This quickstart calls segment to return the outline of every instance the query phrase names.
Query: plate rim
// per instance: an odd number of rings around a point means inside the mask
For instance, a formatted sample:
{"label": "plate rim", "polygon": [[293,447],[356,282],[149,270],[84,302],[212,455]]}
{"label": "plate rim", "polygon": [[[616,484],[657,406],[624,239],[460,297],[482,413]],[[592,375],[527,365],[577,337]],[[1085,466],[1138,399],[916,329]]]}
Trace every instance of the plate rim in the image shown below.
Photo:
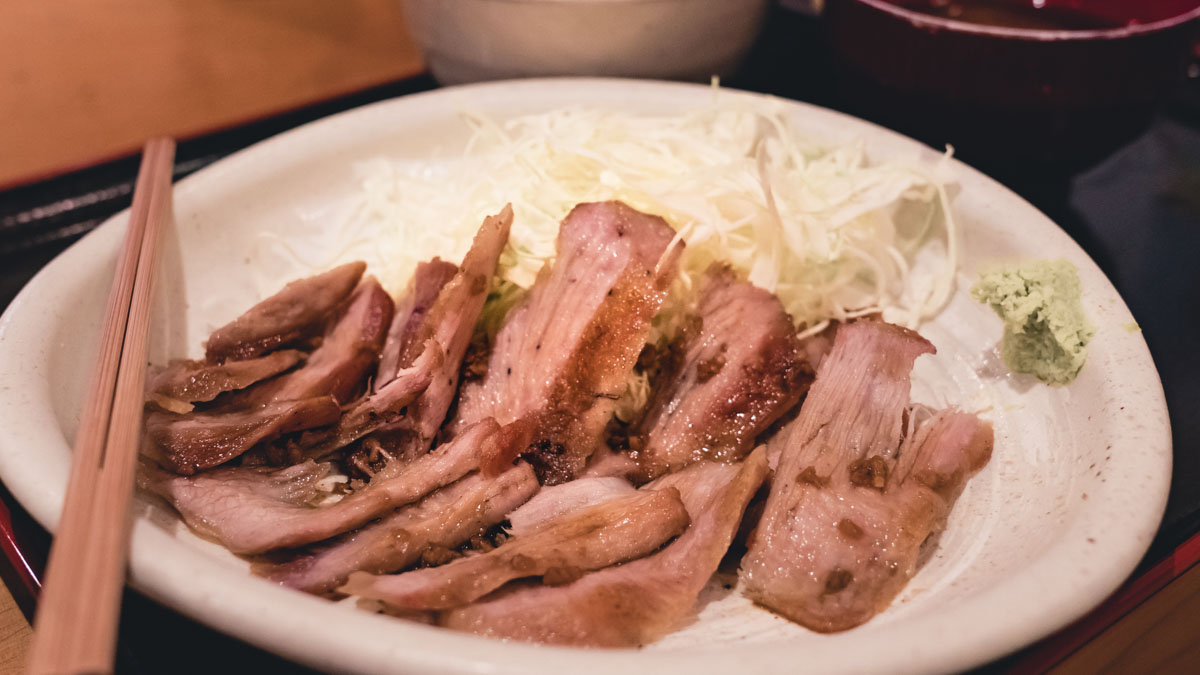
{"label": "plate rim", "polygon": [[[257,616],[219,603],[212,595],[195,588],[180,589],[178,579],[221,571],[216,561],[196,555],[189,570],[158,570],[142,556],[173,538],[144,522],[135,522],[130,583],[140,591],[220,631],[290,658],[328,669],[379,670],[426,669],[435,672],[526,672],[522,665],[532,660],[548,670],[563,667],[600,673],[619,668],[675,667],[692,666],[786,671],[796,648],[772,643],[686,651],[587,650],[499,642],[425,626],[404,624],[346,608],[345,622],[375,633],[383,621],[391,631],[411,636],[356,662],[347,664],[344,653],[316,640],[297,645],[296,630],[305,630],[303,615],[264,631]],[[459,98],[476,95],[517,95],[523,90],[564,97],[572,89],[610,90],[678,93],[682,99],[696,100],[711,87],[684,83],[613,78],[542,78],[502,81],[443,88],[376,102],[304,124],[230,154],[176,184],[177,194],[219,172],[236,172],[294,143],[323,145],[316,137],[325,130],[395,108],[431,105],[452,113]],[[1149,539],[1091,581],[1091,601],[1041,614],[1019,626],[1010,626],[1005,638],[980,650],[980,643],[941,644],[942,650],[913,650],[909,664],[896,664],[894,653],[884,660],[863,655],[848,668],[902,671],[955,670],[991,660],[1043,636],[1083,615],[1121,584],[1150,545]],[[112,217],[50,262],[23,289],[0,318],[0,345],[39,293],[51,290],[55,276],[75,260],[116,246],[121,227],[128,219],[128,209]],[[1087,285],[1102,279],[1104,297],[1115,298],[1127,314],[1128,310],[1116,289],[1085,252],[1048,217],[1000,183],[958,160],[952,160],[955,172],[989,188],[1006,201],[1015,203],[1039,217],[1073,254]],[[1164,513],[1171,472],[1171,437],[1161,382],[1143,337],[1138,334],[1135,357],[1149,364],[1156,386],[1145,394],[1163,423],[1153,444],[1164,458],[1158,494],[1149,496],[1146,517],[1154,516],[1153,534]],[[924,153],[936,151],[892,130],[840,112],[802,102],[722,88],[726,91],[780,101],[789,116],[824,116],[874,137],[884,135]],[[53,530],[60,502],[53,505],[18,477],[5,457],[6,433],[0,431],[0,475],[13,494],[43,526]],[[307,612],[329,602],[262,582],[261,596],[284,612]],[[830,651],[844,652],[854,632],[829,636]],[[1062,541],[1043,552],[1033,562],[1042,563],[1069,542]],[[971,606],[1010,588],[1005,586],[971,598]],[[952,621],[927,627],[935,632],[953,630]],[[0,373],[9,352],[0,350]],[[0,422],[11,412],[0,405]],[[804,656],[818,656],[808,644]],[[0,403],[11,396],[0,388]],[[425,646],[412,652],[400,646]],[[920,660],[936,654],[937,662]]]}

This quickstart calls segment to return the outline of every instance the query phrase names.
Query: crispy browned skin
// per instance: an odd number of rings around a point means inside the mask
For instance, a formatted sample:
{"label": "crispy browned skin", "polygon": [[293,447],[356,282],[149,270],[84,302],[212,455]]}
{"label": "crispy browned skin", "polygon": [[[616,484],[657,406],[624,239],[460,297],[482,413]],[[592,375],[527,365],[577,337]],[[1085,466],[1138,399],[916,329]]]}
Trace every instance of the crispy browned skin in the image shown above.
{"label": "crispy browned skin", "polygon": [[676,371],[659,384],[638,432],[645,440],[642,448],[632,453],[641,468],[642,479],[649,479],[703,459],[738,460],[752,449],[756,438],[790,408],[796,405],[812,381],[812,372],[803,359],[793,323],[776,296],[738,279],[727,266],[716,264],[709,268],[701,287],[695,327],[679,338],[682,357]]}
{"label": "crispy browned skin", "polygon": [[441,625],[486,636],[532,642],[595,647],[636,647],[653,641],[677,627],[693,612],[699,595],[727,551],[748,503],[763,481],[768,470],[764,452],[760,448],[737,465],[703,461],[651,483],[643,489],[677,488],[692,521],[687,530],[666,548],[650,556],[587,574],[568,584],[556,587],[514,583],[472,604],[440,613],[436,619]]}
{"label": "crispy browned skin", "polygon": [[463,385],[455,427],[490,415],[504,425],[528,417],[537,433],[524,457],[533,463],[544,483],[559,483],[575,477],[602,441],[603,430],[626,383],[675,271],[681,246],[670,246],[675,234],[663,219],[639,212],[617,201],[577,205],[561,224],[554,265],[544,268],[522,303],[510,312],[495,340],[484,380]]}
{"label": "crispy browned skin", "polygon": [[917,356],[934,351],[932,345],[913,332],[878,322],[858,322],[840,327],[832,351],[825,357],[799,416],[770,441],[780,458],[763,514],[741,567],[747,595],[762,605],[812,629],[825,632],[843,630],[859,625],[887,607],[915,572],[922,543],[942,529],[954,502],[971,475],[987,464],[992,448],[992,427],[975,416],[951,410],[938,412],[904,439],[905,420],[909,410],[909,373]]}
{"label": "crispy browned skin", "polygon": [[331,396],[276,402],[252,409],[232,412],[197,412],[186,414],[155,412],[148,414],[146,421],[147,434],[162,452],[162,465],[177,473],[187,475],[217,466],[239,456],[259,443],[271,440],[283,434],[333,424],[341,415],[340,408]]}
{"label": "crispy browned skin", "polygon": [[514,579],[537,576],[550,583],[646,555],[683,530],[690,521],[677,489],[669,487],[660,490],[638,491],[550,520],[529,533],[512,537],[504,545],[487,553],[457,560],[445,565],[388,576],[375,576],[363,573],[352,575],[341,591],[357,596],[376,599],[401,610],[425,610],[444,609],[464,605]]}
{"label": "crispy browned skin", "polygon": [[326,319],[346,298],[358,283],[366,268],[364,262],[353,262],[338,267],[321,274],[289,283],[281,291],[259,303],[230,323],[214,331],[207,343],[206,358],[212,362],[250,359],[316,334]]}
{"label": "crispy browned skin", "polygon": [[[185,404],[211,401],[221,393],[243,389],[291,368],[304,359],[304,353],[296,350],[282,350],[257,358],[220,364],[191,360],[176,360],[147,380],[147,397],[153,402],[165,401]],[[168,404],[162,406],[166,409],[174,409]]]}

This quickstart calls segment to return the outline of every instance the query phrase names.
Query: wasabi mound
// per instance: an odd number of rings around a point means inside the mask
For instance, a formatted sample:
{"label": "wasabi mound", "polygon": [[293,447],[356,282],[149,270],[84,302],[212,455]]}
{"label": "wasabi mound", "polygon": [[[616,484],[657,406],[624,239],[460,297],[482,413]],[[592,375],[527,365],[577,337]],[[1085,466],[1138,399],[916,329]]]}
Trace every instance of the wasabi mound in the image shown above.
{"label": "wasabi mound", "polygon": [[1076,266],[1064,259],[1034,261],[1018,265],[999,266],[984,271],[971,290],[972,298],[989,305],[1004,321],[1002,355],[1005,363],[1012,371],[1030,374],[1049,384],[1064,385],[1073,381],[1086,361],[1087,344],[1096,331],[1084,314],[1081,299],[1081,286]]}

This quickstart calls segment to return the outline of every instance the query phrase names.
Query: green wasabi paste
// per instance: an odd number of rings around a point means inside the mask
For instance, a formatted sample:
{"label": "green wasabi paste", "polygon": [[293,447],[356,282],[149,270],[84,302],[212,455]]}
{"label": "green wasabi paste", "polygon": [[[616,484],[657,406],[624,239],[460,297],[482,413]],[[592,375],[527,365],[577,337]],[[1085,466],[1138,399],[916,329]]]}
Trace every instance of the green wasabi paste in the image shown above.
{"label": "green wasabi paste", "polygon": [[1073,381],[1086,360],[1086,345],[1096,331],[1083,313],[1080,282],[1077,268],[1065,259],[1034,261],[1022,264],[995,267],[984,271],[971,290],[972,298],[989,305],[1004,321],[1002,352],[1004,361],[1012,371],[1031,374],[1048,384],[1065,385]]}

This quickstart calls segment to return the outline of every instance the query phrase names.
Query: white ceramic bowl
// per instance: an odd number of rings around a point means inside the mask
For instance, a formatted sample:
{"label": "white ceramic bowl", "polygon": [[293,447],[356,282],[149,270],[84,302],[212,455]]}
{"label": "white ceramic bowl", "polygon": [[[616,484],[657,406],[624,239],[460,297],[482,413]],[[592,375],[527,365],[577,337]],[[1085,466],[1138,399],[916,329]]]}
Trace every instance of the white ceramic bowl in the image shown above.
{"label": "white ceramic bowl", "polygon": [[404,0],[403,5],[410,29],[423,50],[434,76],[442,83],[453,84],[494,79],[554,75],[602,75],[707,81],[712,75],[727,76],[737,68],[759,31],[768,0]]}
{"label": "white ceramic bowl", "polygon": [[[693,675],[735,673],[926,673],[967,669],[1041,638],[1091,609],[1123,581],[1147,549],[1163,512],[1170,478],[1171,444],[1162,387],[1141,334],[1127,329],[1133,319],[1111,283],[1070,237],[1018,196],[971,168],[952,160],[947,168],[958,188],[952,202],[963,233],[958,291],[945,311],[921,330],[939,348],[937,358],[922,357],[914,374],[914,395],[922,402],[986,407],[996,429],[996,454],[963,494],[933,555],[891,607],[862,626],[836,635],[817,634],[755,607],[737,591],[714,584],[704,593],[698,619],[645,649],[583,650],[499,642],[368,613],[278,586],[249,573],[247,562],[190,532],[164,504],[139,496],[130,557],[130,582],[141,591],[223,631],[309,665],[333,671],[480,674],[687,672]],[[706,105],[713,97],[710,87],[674,83],[569,79],[492,83],[444,90],[381,102],[306,125],[230,156],[178,183],[174,193],[176,224],[165,239],[150,358],[196,354],[209,332],[297,273],[267,242],[279,237],[304,258],[328,252],[329,225],[362,189],[353,172],[354,163],[382,156],[423,169],[453,170],[470,134],[457,112],[466,106],[499,120],[572,104],[646,114],[675,113]],[[56,526],[64,495],[73,438],[100,331],[104,299],[129,215],[126,210],[74,245],[39,273],[0,318],[0,478],[34,517],[51,530]],[[1062,256],[1079,267],[1086,310],[1098,329],[1085,368],[1070,387],[1051,388],[1009,375],[994,359],[1001,322],[965,292],[981,266],[991,261]],[[939,153],[892,132],[832,111],[788,102],[785,111],[803,134],[832,145],[862,140],[872,160],[939,161]],[[386,269],[383,250],[366,259],[374,270]]]}

